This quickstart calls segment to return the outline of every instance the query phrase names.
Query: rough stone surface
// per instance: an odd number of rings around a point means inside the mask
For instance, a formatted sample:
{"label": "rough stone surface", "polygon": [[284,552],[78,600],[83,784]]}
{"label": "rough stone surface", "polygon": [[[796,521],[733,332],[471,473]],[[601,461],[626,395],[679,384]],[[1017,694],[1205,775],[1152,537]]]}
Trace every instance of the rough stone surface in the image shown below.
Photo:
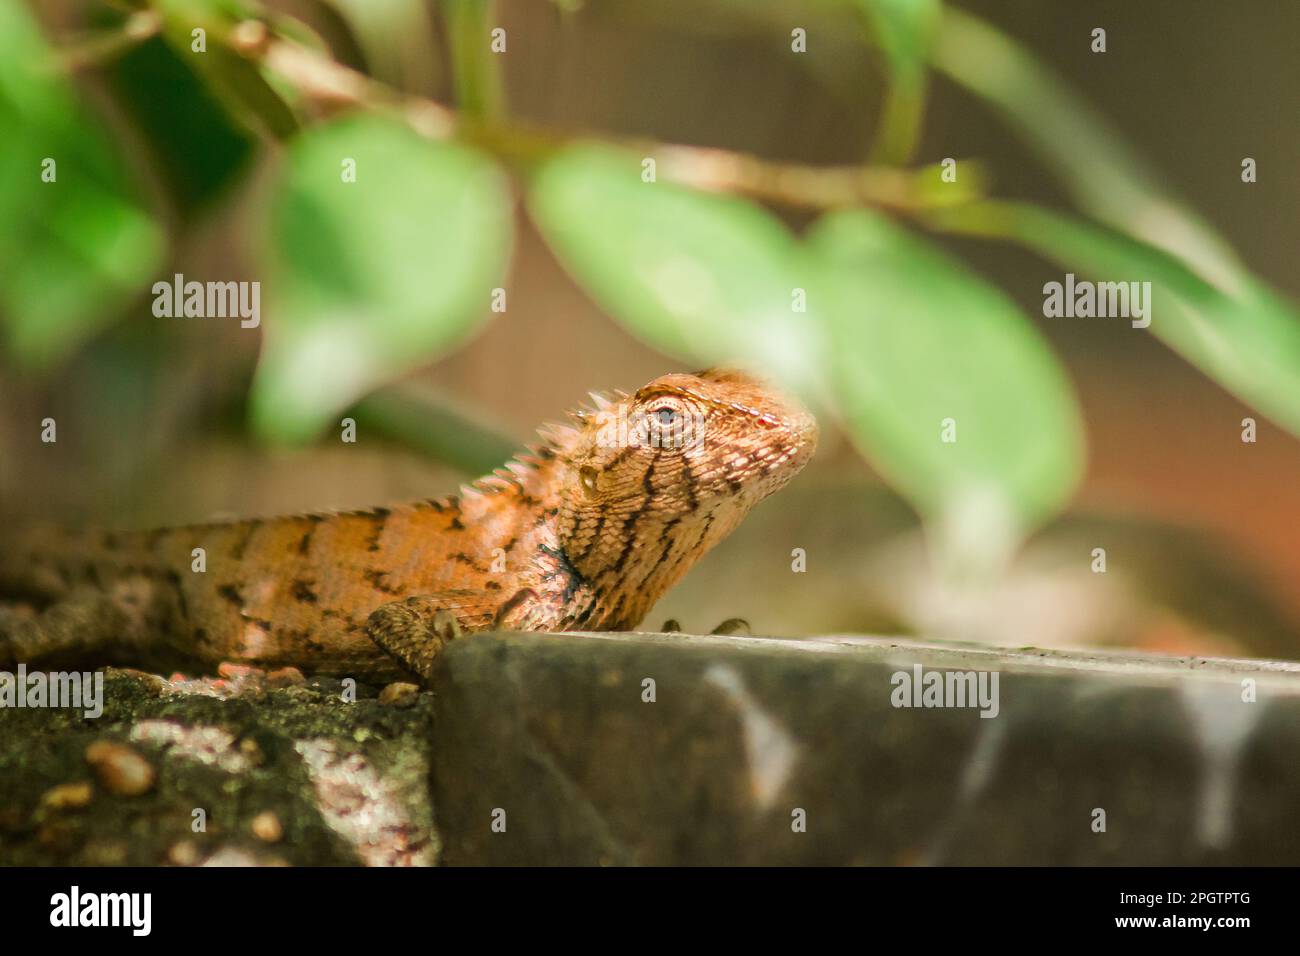
{"label": "rough stone surface", "polygon": [[[492,635],[452,645],[435,680],[434,801],[447,864],[1156,864],[1300,862],[1300,760],[1300,675],[1295,666],[965,648],[865,639],[788,641],[667,635],[575,636]],[[1000,714],[987,720],[975,710],[895,708],[893,675],[915,666],[999,672]],[[1255,703],[1243,700],[1243,680],[1254,682]],[[804,812],[807,832],[793,832],[798,809]],[[646,678],[654,680],[654,703],[644,701]],[[1094,832],[1098,809],[1105,811],[1105,832]]]}
{"label": "rough stone surface", "polygon": [[[1293,864],[1300,863],[1300,665],[996,649],[872,638],[775,639],[622,633],[618,635],[478,635],[454,642],[441,659],[431,690],[362,688],[350,703],[338,681],[291,680],[231,671],[225,679],[170,679],[123,670],[107,670],[103,716],[89,720],[78,710],[0,708],[0,864],[320,865],[325,864]],[[895,676],[914,668],[998,673],[998,716],[984,720],[976,708],[897,708]],[[84,755],[100,741],[139,755],[157,774],[149,790],[127,797],[105,788]],[[196,807],[206,811],[206,832],[191,829]]]}
{"label": "rough stone surface", "polygon": [[[379,703],[376,688],[359,687],[355,702],[346,702],[339,681],[289,682],[239,674],[232,679],[168,680],[131,671],[108,669],[104,685],[104,711],[97,720],[71,709],[0,709],[0,864],[118,865],[432,864],[438,855],[428,794],[431,698],[427,692],[409,706],[395,707]],[[87,751],[95,755],[96,770],[125,760],[143,760],[157,772],[149,788],[127,795],[90,782]],[[193,831],[196,809],[203,811],[205,832]]]}

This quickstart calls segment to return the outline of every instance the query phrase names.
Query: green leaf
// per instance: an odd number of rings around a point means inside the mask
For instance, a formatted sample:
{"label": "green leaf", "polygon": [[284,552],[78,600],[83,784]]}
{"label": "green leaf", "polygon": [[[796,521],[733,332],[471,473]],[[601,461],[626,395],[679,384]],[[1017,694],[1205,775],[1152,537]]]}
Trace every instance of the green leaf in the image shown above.
{"label": "green leaf", "polygon": [[1151,281],[1150,331],[1232,393],[1300,436],[1300,311],[1257,280],[1249,282],[1239,294],[1228,294],[1213,286],[1177,257],[1124,234],[1027,204],[980,202],[934,215],[934,223],[954,231],[1014,240],[1067,268],[1107,281]]}
{"label": "green leaf", "polygon": [[[56,59],[20,3],[0,0],[0,163],[0,319],[7,352],[22,364],[44,368],[56,363],[106,323],[157,266],[162,248],[160,231],[141,203],[107,136],[92,117],[82,110],[71,86],[57,68]],[[54,160],[55,181],[41,180],[45,159]]]}
{"label": "green leaf", "polygon": [[[1004,555],[1023,533],[1064,506],[1080,479],[1083,451],[1081,419],[1068,380],[1041,336],[1005,295],[934,248],[876,213],[848,211],[829,214],[814,225],[807,240],[824,265],[824,284],[815,293],[828,301],[831,382],[851,435],[869,459],[956,548],[966,556],[994,560]],[[945,420],[955,422],[955,441],[943,441]]]}
{"label": "green leaf", "polygon": [[[397,121],[359,114],[310,130],[294,140],[269,213],[268,303],[263,350],[251,397],[252,422],[260,435],[285,442],[312,438],[332,416],[370,390],[440,356],[465,340],[488,314],[492,289],[499,286],[509,252],[511,229],[508,184],[492,162],[477,152],[455,144],[428,142]],[[355,160],[356,182],[344,182],[344,159]]]}
{"label": "green leaf", "polygon": [[944,10],[933,52],[934,67],[990,103],[1058,175],[1080,207],[1093,217],[1185,259],[1204,278],[1231,292],[1253,281],[1228,244],[1206,222],[1167,191],[1162,180],[1102,115],[1029,50],[979,19],[950,6]]}
{"label": "green leaf", "polygon": [[809,314],[794,311],[795,289],[805,289],[812,274],[798,243],[777,219],[748,201],[690,190],[665,182],[643,182],[641,157],[596,146],[574,146],[542,167],[531,187],[529,210],[560,262],[596,302],[637,337],[671,356],[702,363],[747,360],[802,391],[814,389],[820,360],[819,323]]}
{"label": "green leaf", "polygon": [[934,221],[949,229],[1019,241],[1067,267],[1106,281],[1152,280],[1156,308],[1150,331],[1227,389],[1300,436],[1300,319],[1297,309],[1245,268],[1227,243],[1198,215],[1167,192],[1162,181],[1111,125],[1026,49],[971,15],[947,8],[934,52],[935,66],[991,103],[1059,175],[1081,208],[1112,228],[1098,227],[1027,205],[987,202],[935,215]]}

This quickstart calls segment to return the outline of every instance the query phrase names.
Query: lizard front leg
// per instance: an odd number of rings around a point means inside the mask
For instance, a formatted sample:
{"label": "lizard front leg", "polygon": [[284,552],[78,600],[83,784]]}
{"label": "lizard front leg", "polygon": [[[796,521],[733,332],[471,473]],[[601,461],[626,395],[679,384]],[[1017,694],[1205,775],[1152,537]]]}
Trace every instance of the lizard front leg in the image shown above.
{"label": "lizard front leg", "polygon": [[427,682],[431,676],[435,658],[448,643],[465,633],[495,629],[537,597],[534,591],[524,588],[503,603],[497,591],[452,590],[417,596],[384,604],[370,614],[367,623],[367,633],[378,646],[403,666]]}

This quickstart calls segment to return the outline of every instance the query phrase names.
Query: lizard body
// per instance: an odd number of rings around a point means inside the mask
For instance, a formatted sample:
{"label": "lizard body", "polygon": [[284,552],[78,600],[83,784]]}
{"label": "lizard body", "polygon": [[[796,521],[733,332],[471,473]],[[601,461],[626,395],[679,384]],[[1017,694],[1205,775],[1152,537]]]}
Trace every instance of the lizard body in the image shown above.
{"label": "lizard body", "polygon": [[210,668],[226,661],[380,680],[411,671],[424,675],[438,649],[452,632],[484,630],[613,630],[633,628],[692,564],[732,530],[753,505],[784,485],[807,461],[816,446],[816,425],[810,413],[754,378],[728,369],[669,375],[656,379],[631,396],[597,397],[595,406],[572,413],[573,423],[542,428],[544,443],[449,498],[357,512],[238,521],[131,533],[34,531],[0,550],[0,595],[35,600],[46,607],[38,617],[0,610],[0,664],[75,660],[186,661]]}

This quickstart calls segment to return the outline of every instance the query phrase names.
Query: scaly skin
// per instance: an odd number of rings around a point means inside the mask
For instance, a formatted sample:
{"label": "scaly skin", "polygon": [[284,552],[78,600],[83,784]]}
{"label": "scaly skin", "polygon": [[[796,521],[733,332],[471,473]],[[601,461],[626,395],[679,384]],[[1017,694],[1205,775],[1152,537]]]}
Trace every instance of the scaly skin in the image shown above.
{"label": "scaly skin", "polygon": [[[816,448],[816,425],[809,412],[755,379],[732,370],[709,370],[698,375],[668,374],[628,396],[597,397],[595,407],[572,413],[573,425],[543,427],[544,443],[454,496],[388,509],[200,525],[140,533],[34,531],[0,551],[0,595],[46,605],[37,617],[0,608],[0,665],[76,662],[186,663],[210,669],[225,661],[267,668],[290,665],[317,673],[384,681],[411,672],[425,676],[442,643],[459,633],[491,629],[541,631],[634,629],[655,603],[698,559],[734,529],[751,507],[790,481]],[[205,551],[206,571],[193,571],[195,548]]]}

